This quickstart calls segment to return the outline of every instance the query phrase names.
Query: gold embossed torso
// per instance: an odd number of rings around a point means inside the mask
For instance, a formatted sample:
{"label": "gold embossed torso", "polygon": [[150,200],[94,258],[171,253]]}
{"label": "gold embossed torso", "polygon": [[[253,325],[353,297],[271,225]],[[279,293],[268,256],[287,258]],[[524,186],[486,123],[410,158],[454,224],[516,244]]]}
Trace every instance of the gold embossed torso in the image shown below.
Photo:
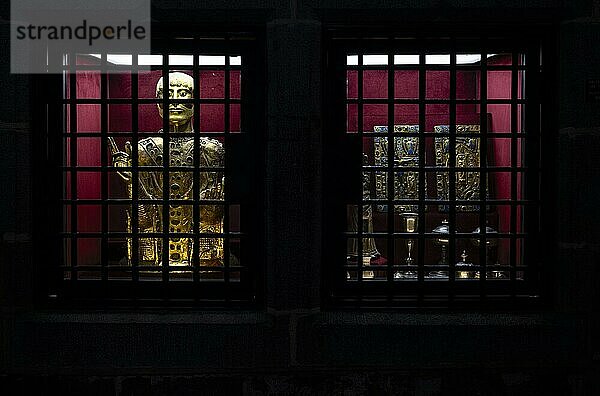
{"label": "gold embossed torso", "polygon": [[[157,200],[157,203],[139,204],[139,225],[140,233],[159,233],[164,231],[163,219],[164,215],[162,202],[164,189],[164,156],[163,137],[152,137],[141,140],[138,145],[139,185],[139,199]],[[177,169],[168,171],[169,200],[185,201],[194,199],[194,174],[193,170],[194,160],[194,138],[170,136],[168,156],[169,166]],[[194,232],[193,221],[194,216],[193,205],[182,202],[172,202],[168,209],[168,231],[171,235],[169,239],[169,265],[190,265],[193,255],[193,238],[183,236],[179,237],[177,233],[188,234]],[[200,199],[223,200],[223,171],[200,172],[199,183]],[[223,167],[224,151],[221,142],[201,136],[200,141],[200,167]],[[200,205],[200,233],[222,233],[222,207],[218,205]],[[223,247],[222,238],[200,238],[199,249],[200,260],[212,260],[202,265],[218,265],[223,256]],[[162,240],[158,238],[140,238],[140,262],[159,264],[162,260]]]}
{"label": "gold embossed torso", "polygon": [[[163,137],[151,137],[140,140],[137,145],[137,168],[132,171],[132,149],[130,141],[126,143],[125,150],[121,151],[112,137],[108,138],[114,166],[123,169],[116,172],[126,182],[130,199],[133,199],[133,179],[137,171],[138,198],[143,202],[136,202],[139,234],[137,257],[141,265],[163,265],[163,239],[160,234],[168,237],[168,265],[184,266],[192,264],[195,248],[202,266],[223,265],[223,233],[224,193],[224,148],[220,141],[206,137],[198,137],[198,153],[194,153],[196,138],[189,136],[180,136],[179,132],[193,134],[192,121],[194,106],[190,101],[194,96],[194,82],[192,76],[183,72],[169,72],[169,87],[163,87],[163,77],[159,79],[156,86],[156,99],[162,99],[165,94],[170,99],[177,99],[164,108],[162,102],[156,103],[160,118],[168,117],[169,129],[169,147],[164,147]],[[133,238],[128,237],[128,261],[133,262]],[[128,232],[133,232],[131,210],[128,210]],[[195,155],[198,155],[199,175],[195,178]],[[194,220],[195,206],[200,223],[195,227]],[[197,240],[191,236],[197,228],[200,233]],[[198,203],[198,199],[216,201]],[[194,197],[194,191],[198,191],[200,196]],[[162,195],[168,190],[168,198]],[[199,184],[194,188],[195,180]],[[163,207],[166,202],[169,208]]]}

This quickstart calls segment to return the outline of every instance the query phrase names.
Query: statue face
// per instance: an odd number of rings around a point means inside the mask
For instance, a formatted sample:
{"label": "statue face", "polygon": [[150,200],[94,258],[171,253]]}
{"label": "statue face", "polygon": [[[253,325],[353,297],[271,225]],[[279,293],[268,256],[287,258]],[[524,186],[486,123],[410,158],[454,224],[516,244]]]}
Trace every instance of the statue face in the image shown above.
{"label": "statue face", "polygon": [[[184,73],[178,72],[169,73],[169,99],[192,99],[194,83],[192,77]],[[193,115],[193,103],[169,103],[169,123],[172,125],[183,125],[188,123],[191,119]],[[163,78],[161,77],[158,82],[156,88],[156,98],[163,98]],[[162,102],[158,104],[159,115],[163,118],[163,107]]]}

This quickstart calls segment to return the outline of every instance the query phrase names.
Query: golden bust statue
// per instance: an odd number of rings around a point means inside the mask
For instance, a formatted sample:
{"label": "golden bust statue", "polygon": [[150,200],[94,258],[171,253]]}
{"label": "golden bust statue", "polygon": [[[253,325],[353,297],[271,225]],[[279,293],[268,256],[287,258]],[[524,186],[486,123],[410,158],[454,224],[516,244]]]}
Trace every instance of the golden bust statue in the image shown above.
{"label": "golden bust statue", "polygon": [[[199,248],[200,265],[222,265],[223,255],[223,239],[211,237],[201,238],[198,247],[194,246],[193,238],[176,236],[180,233],[193,233],[193,205],[175,203],[169,204],[168,219],[163,219],[163,155],[165,150],[162,137],[149,137],[138,141],[138,167],[161,167],[156,170],[138,169],[138,196],[140,200],[150,200],[155,202],[138,204],[138,227],[140,235],[138,242],[138,258],[140,265],[161,265],[163,257],[163,239],[156,237],[144,237],[143,233],[159,233],[164,231],[164,221],[168,222],[169,237],[168,242],[169,265],[178,266],[190,266],[193,258],[193,249]],[[190,167],[189,171],[180,169],[169,171],[169,198],[173,200],[193,200],[194,137],[188,136],[177,136],[178,133],[193,133],[192,118],[194,111],[192,103],[170,103],[167,115],[169,124],[169,137],[168,158],[170,167]],[[224,167],[224,149],[222,143],[217,140],[205,137],[199,137],[199,163],[201,168]],[[223,171],[200,171],[199,182],[200,199],[217,200],[224,200],[224,180]],[[201,204],[199,208],[199,233],[223,233],[223,205]],[[179,72],[170,72],[169,77],[169,85],[168,94],[170,99],[193,99],[194,79],[187,74]],[[130,141],[126,143],[124,151],[119,150],[113,139],[109,137],[114,167],[132,167],[132,149]],[[117,173],[126,181],[130,199],[132,196],[132,186],[133,180],[131,171],[124,170]],[[156,84],[156,98],[164,98],[163,77]],[[132,239],[128,237],[128,260],[132,262]],[[163,103],[157,103],[159,116],[164,117]],[[131,232],[132,216],[128,211],[128,231]]]}

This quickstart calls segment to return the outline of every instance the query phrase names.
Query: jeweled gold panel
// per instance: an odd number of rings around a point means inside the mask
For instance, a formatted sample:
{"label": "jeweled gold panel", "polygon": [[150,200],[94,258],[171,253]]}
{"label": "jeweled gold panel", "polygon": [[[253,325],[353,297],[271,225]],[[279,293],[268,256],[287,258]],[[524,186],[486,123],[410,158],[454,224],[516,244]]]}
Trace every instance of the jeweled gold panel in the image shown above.
{"label": "jeweled gold panel", "polygon": [[[418,168],[419,160],[419,136],[413,136],[405,137],[401,136],[394,136],[394,166],[399,167],[411,167]],[[400,170],[394,172],[394,199],[407,199],[414,200],[418,199],[418,172],[409,170]],[[375,165],[386,166],[388,162],[388,137],[374,137],[374,161]],[[376,195],[378,199],[387,199],[387,173],[383,172],[379,172],[376,176]],[[419,130],[419,125],[394,125],[394,134],[404,134],[402,133],[418,134]],[[417,205],[404,205],[400,204],[394,206],[396,212],[400,213],[417,211]],[[388,133],[387,126],[374,126],[374,133]],[[387,211],[387,205],[377,205],[378,211]]]}
{"label": "jeweled gold panel", "polygon": [[[481,142],[479,125],[456,125],[456,133],[460,135],[473,135],[471,136],[457,136],[455,142],[455,166],[457,169],[455,179],[455,200],[460,201],[479,200],[480,176],[480,146]],[[450,164],[449,160],[450,150],[449,148],[450,140],[448,136],[435,138],[435,155],[437,167],[448,168]],[[449,199],[449,173],[441,171],[436,174],[436,186],[437,196],[439,200],[446,201]],[[479,210],[479,205],[457,204],[456,211],[475,211]],[[435,128],[435,134],[449,135],[449,127],[446,125],[437,125]],[[440,211],[448,212],[448,205],[444,204],[439,206]],[[471,168],[468,170],[460,168]]]}

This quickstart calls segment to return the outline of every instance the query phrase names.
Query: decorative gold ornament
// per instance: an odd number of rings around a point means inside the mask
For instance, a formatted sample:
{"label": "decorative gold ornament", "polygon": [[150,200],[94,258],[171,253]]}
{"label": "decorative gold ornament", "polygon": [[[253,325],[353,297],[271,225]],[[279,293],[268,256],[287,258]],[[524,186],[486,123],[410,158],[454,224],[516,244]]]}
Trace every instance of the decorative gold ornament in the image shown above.
{"label": "decorative gold ornament", "polygon": [[[418,168],[419,160],[419,136],[394,136],[394,166],[399,167],[411,167]],[[419,174],[416,168],[415,171],[394,171],[394,199],[417,200],[419,195]],[[388,136],[376,136],[374,139],[374,165],[379,166],[388,166]],[[387,171],[378,171],[375,175],[375,190],[377,199],[387,199]],[[394,125],[394,134],[414,134],[419,132],[419,125]],[[410,205],[400,204],[395,206],[395,213],[412,212],[418,212],[418,205]],[[377,134],[385,134],[389,131],[387,126],[374,126],[374,132]],[[378,211],[387,211],[387,205],[377,205]]]}
{"label": "decorative gold ornament", "polygon": [[[193,239],[185,235],[176,235],[193,233],[193,199],[194,138],[189,136],[183,137],[176,136],[178,132],[192,133],[193,103],[169,103],[169,141],[168,154],[170,167],[182,167],[190,170],[177,170],[168,172],[169,196],[171,200],[190,201],[190,204],[173,203],[169,205],[167,218],[163,218],[163,192],[164,146],[162,137],[150,137],[138,141],[138,166],[160,168],[155,170],[135,170],[138,174],[138,198],[157,202],[138,204],[138,227],[140,235],[138,241],[138,258],[140,265],[161,265],[163,257],[163,238],[144,237],[144,233],[160,233],[164,231],[164,221],[168,222],[168,248],[169,266],[188,266],[192,264],[194,244]],[[224,164],[224,149],[222,143],[217,140],[204,137],[199,137],[199,163],[201,168],[222,168]],[[224,201],[224,176],[222,171],[200,172],[199,199]],[[206,204],[199,207],[200,222],[199,229],[200,233],[218,234],[223,232],[223,205]],[[201,265],[223,265],[223,239],[213,237],[201,238],[198,248]],[[185,73],[171,72],[169,76],[169,99],[193,99],[194,79]],[[113,164],[117,167],[132,167],[132,148],[130,142],[126,142],[124,152],[119,149],[113,139],[109,138]],[[129,197],[132,198],[132,172],[123,170],[117,173],[126,181]],[[156,98],[163,99],[163,80],[161,76],[156,87]],[[132,239],[128,238],[128,257],[130,264],[133,258]],[[127,229],[132,232],[132,221],[131,212],[127,212]],[[163,117],[163,103],[157,103],[159,115]]]}
{"label": "decorative gold ornament", "polygon": [[[476,168],[480,167],[480,125],[456,125],[456,134],[471,134],[474,136],[457,136],[455,149],[456,157],[455,164],[457,168]],[[480,175],[479,171],[456,170],[455,195],[457,201],[479,200],[479,195]],[[449,137],[435,137],[436,167],[449,167]],[[438,172],[436,180],[437,188],[437,195],[439,200],[449,200],[449,172]],[[479,210],[479,205],[463,205],[456,205],[456,210],[464,212]],[[436,133],[448,135],[449,131],[448,125],[439,125],[434,127]],[[439,205],[439,211],[448,212],[448,204]]]}

